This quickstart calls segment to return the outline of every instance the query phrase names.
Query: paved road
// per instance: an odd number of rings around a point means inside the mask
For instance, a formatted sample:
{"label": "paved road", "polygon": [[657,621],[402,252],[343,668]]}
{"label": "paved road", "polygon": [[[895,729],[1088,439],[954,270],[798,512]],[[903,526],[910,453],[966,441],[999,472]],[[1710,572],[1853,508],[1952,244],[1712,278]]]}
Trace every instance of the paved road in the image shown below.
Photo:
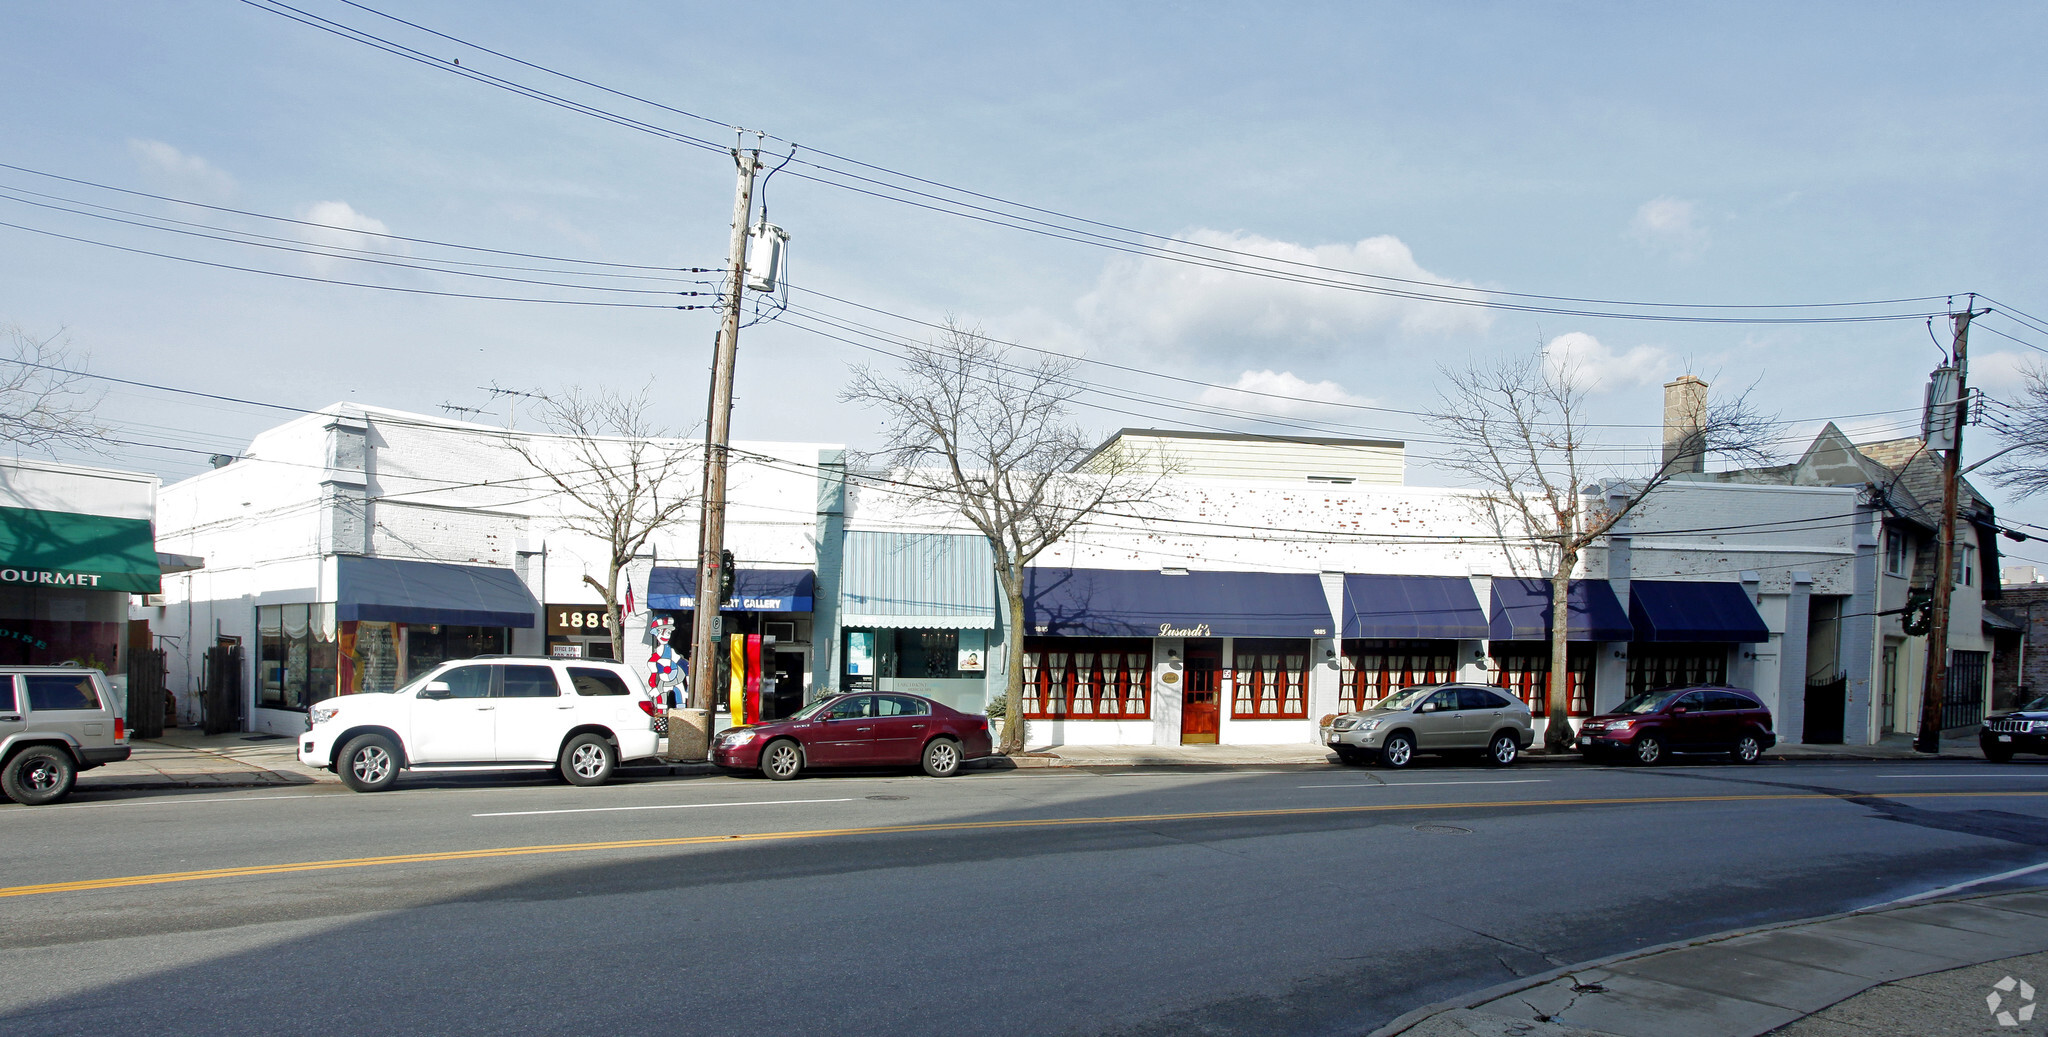
{"label": "paved road", "polygon": [[2048,764],[1909,763],[1621,768],[1428,766],[1398,774],[1329,767],[1219,773],[978,772],[947,780],[874,774],[783,783],[714,777],[578,789],[531,779],[442,781],[369,797],[331,788],[220,793],[82,795],[57,808],[0,807],[0,1033],[303,1033],[1358,1034],[1422,1003],[1557,965],[1747,924],[1843,910],[2048,860]]}

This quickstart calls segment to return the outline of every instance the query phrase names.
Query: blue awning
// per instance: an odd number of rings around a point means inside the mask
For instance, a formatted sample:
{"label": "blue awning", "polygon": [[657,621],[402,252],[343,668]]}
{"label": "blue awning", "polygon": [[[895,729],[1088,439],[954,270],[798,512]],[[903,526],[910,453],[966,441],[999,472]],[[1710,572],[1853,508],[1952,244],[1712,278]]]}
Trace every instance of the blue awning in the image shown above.
{"label": "blue awning", "polygon": [[1637,642],[1703,642],[1750,643],[1767,641],[1770,633],[1744,588],[1738,583],[1634,580],[1630,581],[1630,614]]}
{"label": "blue awning", "polygon": [[1488,621],[1467,578],[1455,577],[1349,574],[1344,578],[1344,638],[1397,639],[1479,639],[1487,637]]}
{"label": "blue awning", "polygon": [[996,625],[997,593],[992,552],[986,538],[978,535],[853,531],[846,533],[840,596],[840,625],[847,627],[965,629],[993,629]]}
{"label": "blue awning", "polygon": [[[815,574],[811,569],[783,569],[739,568],[736,572],[733,599],[721,608],[721,612],[811,612],[814,606]],[[655,567],[650,574],[646,604],[650,609],[671,610],[694,610],[698,572],[695,568]]]}
{"label": "blue awning", "polygon": [[[1492,582],[1492,612],[1489,624],[1489,638],[1497,640],[1546,640],[1550,635],[1552,581],[1528,578],[1495,578]],[[1603,580],[1571,580],[1567,591],[1567,640],[1629,642],[1635,633],[1627,615],[1609,584]]]}
{"label": "blue awning", "polygon": [[530,628],[540,607],[521,579],[509,568],[343,555],[337,557],[337,619],[341,621],[369,621]]}
{"label": "blue awning", "polygon": [[1318,575],[1236,572],[1193,572],[1172,576],[1153,570],[1029,568],[1026,572],[1025,607],[1027,632],[1033,635],[1064,636],[1306,637],[1329,636],[1334,626]]}

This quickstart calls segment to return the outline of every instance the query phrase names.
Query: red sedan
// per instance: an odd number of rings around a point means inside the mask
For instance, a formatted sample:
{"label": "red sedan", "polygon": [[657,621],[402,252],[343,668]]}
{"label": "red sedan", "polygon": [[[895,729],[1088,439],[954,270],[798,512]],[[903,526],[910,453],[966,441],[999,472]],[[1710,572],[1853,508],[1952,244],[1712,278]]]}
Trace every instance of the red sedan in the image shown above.
{"label": "red sedan", "polygon": [[917,695],[857,692],[818,700],[788,718],[724,730],[714,740],[711,762],[730,771],[758,770],[775,780],[798,778],[807,768],[920,766],[928,774],[942,778],[955,774],[966,761],[987,757],[993,752],[987,716],[964,713]]}

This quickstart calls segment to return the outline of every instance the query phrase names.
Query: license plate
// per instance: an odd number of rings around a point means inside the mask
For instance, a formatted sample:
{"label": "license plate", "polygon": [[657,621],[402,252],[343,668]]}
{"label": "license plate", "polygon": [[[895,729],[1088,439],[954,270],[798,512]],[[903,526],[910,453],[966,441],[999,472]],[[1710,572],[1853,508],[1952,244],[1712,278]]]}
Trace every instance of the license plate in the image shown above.
{"label": "license plate", "polygon": [[1998,736],[1998,741],[2008,743],[2013,740],[2011,734],[2002,734]]}

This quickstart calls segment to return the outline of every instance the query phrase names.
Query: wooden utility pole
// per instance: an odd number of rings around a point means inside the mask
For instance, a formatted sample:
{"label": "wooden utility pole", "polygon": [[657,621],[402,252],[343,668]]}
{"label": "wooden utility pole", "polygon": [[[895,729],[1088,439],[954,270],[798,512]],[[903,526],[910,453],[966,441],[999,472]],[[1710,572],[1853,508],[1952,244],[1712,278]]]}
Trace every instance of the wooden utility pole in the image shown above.
{"label": "wooden utility pole", "polygon": [[753,188],[760,163],[759,152],[734,148],[738,173],[725,296],[722,301],[722,322],[715,349],[707,414],[697,579],[690,658],[690,702],[694,709],[704,710],[705,735],[710,735],[710,717],[715,714],[714,681],[718,671],[718,646],[722,635],[719,594],[724,536],[730,418]]}
{"label": "wooden utility pole", "polygon": [[[1954,412],[1945,419],[1953,425],[1952,439],[1943,459],[1943,494],[1928,646],[1921,710],[1915,750],[1925,753],[1939,753],[1945,692],[1952,591],[1956,553],[1956,524],[1959,507],[1960,475],[1964,426],[1967,420],[1967,340],[1970,321],[1982,312],[1967,305],[1962,312],[1951,315],[1953,326],[1953,366],[1956,372]],[[1929,406],[1941,406],[1941,401],[1929,400]]]}

